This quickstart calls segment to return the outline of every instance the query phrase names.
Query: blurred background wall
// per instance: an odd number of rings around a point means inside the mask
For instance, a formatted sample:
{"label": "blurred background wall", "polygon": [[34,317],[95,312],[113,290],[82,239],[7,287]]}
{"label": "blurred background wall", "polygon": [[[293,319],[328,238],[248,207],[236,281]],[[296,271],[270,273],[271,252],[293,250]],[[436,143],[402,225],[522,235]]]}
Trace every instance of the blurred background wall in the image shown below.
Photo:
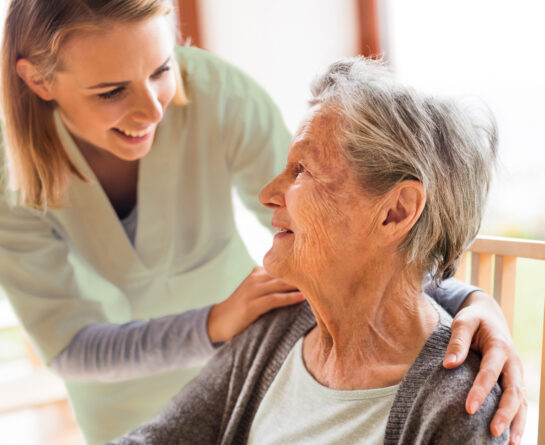
{"label": "blurred background wall", "polygon": [[[179,0],[182,38],[217,54],[243,69],[263,85],[279,106],[291,131],[295,130],[306,109],[310,82],[317,72],[337,58],[362,54],[382,54],[399,79],[432,93],[481,97],[491,107],[499,123],[501,164],[493,184],[482,233],[545,240],[545,64],[543,55],[545,4],[534,0],[441,0]],[[537,443],[537,405],[541,343],[541,317],[545,293],[545,265],[529,260],[519,260],[515,322],[515,341],[524,361],[527,392],[530,403],[529,421],[523,444]],[[69,427],[63,426],[61,433],[51,433],[52,427],[70,416],[66,402],[61,411],[44,415],[36,395],[24,405],[31,408],[0,412],[0,427],[9,443],[26,444],[75,443],[76,432],[68,436]],[[34,371],[28,363],[25,342],[0,288],[0,386],[9,387]],[[270,245],[270,235],[236,199],[237,223],[252,255],[258,263]],[[62,393],[44,383],[41,388],[55,392],[48,400],[62,398]],[[8,0],[0,0],[1,13]],[[59,434],[70,438],[62,443]]]}
{"label": "blurred background wall", "polygon": [[[306,108],[310,82],[317,72],[335,59],[360,54],[381,54],[399,79],[431,93],[480,98],[491,108],[498,122],[500,137],[500,164],[492,186],[481,234],[545,240],[545,59],[543,55],[545,3],[532,0],[509,1],[505,0],[317,0],[205,0],[189,2],[182,0],[182,4],[193,3],[197,8],[198,44],[239,66],[260,82],[277,102],[290,129],[294,131]],[[515,341],[524,361],[527,392],[530,402],[529,422],[523,443],[537,443],[537,408],[541,345],[541,321],[545,292],[545,267],[537,261],[518,259],[517,304],[515,311]],[[253,256],[259,262],[270,244],[269,232],[257,224],[237,201],[237,222]]]}

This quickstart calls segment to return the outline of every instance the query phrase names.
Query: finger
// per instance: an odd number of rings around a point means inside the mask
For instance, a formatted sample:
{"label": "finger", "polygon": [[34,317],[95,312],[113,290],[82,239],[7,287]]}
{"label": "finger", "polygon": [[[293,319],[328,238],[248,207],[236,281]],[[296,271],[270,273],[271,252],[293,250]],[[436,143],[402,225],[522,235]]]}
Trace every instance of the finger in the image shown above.
{"label": "finger", "polygon": [[297,291],[298,292],[286,292],[274,293],[266,295],[259,299],[255,300],[256,304],[254,305],[254,309],[257,313],[256,318],[261,315],[274,309],[285,306],[291,305],[302,302],[305,299],[302,293]]}
{"label": "finger", "polygon": [[287,292],[298,291],[297,287],[291,284],[289,284],[282,280],[275,277],[274,279],[260,283],[258,287],[259,291],[261,295],[265,295],[275,293]]}
{"label": "finger", "polygon": [[[493,434],[499,435],[513,420],[518,414],[522,410],[525,410],[526,401],[522,389],[523,378],[522,375],[522,367],[519,359],[512,359],[505,364],[502,381],[503,392],[500,401],[499,407],[495,414],[490,426]],[[524,420],[526,415],[524,411]]]}
{"label": "finger", "polygon": [[521,406],[511,425],[510,434],[510,445],[520,445],[526,422],[528,405],[526,399],[524,398],[521,404]]}
{"label": "finger", "polygon": [[443,366],[450,369],[459,366],[465,361],[474,335],[479,325],[479,319],[466,319],[459,317],[454,319],[451,328],[451,336],[445,355],[443,362]]}
{"label": "finger", "polygon": [[499,353],[497,348],[490,348],[489,350],[485,351],[481,362],[479,371],[469,392],[466,401],[466,411],[470,414],[474,414],[484,401],[491,390],[498,380],[500,374],[504,366],[506,358],[506,354]]}
{"label": "finger", "polygon": [[273,278],[264,268],[260,266],[257,266],[253,268],[251,273],[249,274],[247,278],[248,278],[255,281],[256,282],[262,282],[267,281]]}
{"label": "finger", "polygon": [[491,423],[490,428],[491,431],[494,436],[500,436],[507,427],[518,412],[523,400],[522,392],[519,388],[511,387],[503,392],[500,400],[499,407],[494,416]]}

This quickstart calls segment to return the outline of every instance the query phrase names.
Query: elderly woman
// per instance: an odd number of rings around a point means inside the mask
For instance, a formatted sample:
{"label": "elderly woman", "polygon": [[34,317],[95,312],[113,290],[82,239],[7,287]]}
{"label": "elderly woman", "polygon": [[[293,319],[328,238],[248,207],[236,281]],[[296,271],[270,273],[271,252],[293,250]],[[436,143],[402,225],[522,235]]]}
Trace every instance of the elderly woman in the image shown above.
{"label": "elderly woman", "polygon": [[497,384],[474,416],[466,413],[462,404],[479,368],[479,358],[473,352],[463,366],[449,371],[441,365],[450,335],[451,318],[422,291],[425,275],[436,281],[452,276],[459,256],[478,231],[496,153],[496,129],[488,119],[482,123],[452,102],[423,95],[395,82],[379,63],[356,58],[336,62],[315,84],[311,108],[291,144],[286,169],[261,192],[261,202],[274,210],[272,225],[279,230],[263,262],[268,272],[300,288],[308,302],[268,314],[220,350],[193,384],[189,384],[155,420],[121,439],[119,443],[264,444],[487,443],[507,443],[508,432],[494,438],[487,428],[501,396]]}

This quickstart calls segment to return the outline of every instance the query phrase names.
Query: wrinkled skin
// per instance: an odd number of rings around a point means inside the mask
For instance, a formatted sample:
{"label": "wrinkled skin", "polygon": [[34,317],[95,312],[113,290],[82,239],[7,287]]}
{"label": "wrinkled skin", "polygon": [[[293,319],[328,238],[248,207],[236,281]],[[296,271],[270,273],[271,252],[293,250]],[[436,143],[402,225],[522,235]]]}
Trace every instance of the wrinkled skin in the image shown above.
{"label": "wrinkled skin", "polygon": [[[338,148],[332,143],[336,123],[334,118],[316,115],[316,110],[312,110],[292,141],[286,170],[262,191],[260,198],[264,204],[274,209],[273,226],[279,229],[290,229],[295,233],[276,235],[273,246],[264,258],[264,263],[268,271],[293,283],[305,276],[309,289],[316,289],[319,278],[331,276],[332,265],[353,255],[356,250],[360,261],[364,252],[371,252],[378,247],[372,244],[372,221],[377,217],[372,206],[378,202],[363,194],[343,157],[338,156]],[[501,384],[504,392],[490,428],[493,434],[499,436],[512,421],[510,444],[520,443],[526,419],[527,405],[522,389],[522,366],[501,311],[493,299],[482,292],[473,292],[466,299],[452,326],[452,337],[445,356],[445,367],[452,368],[463,363],[471,346],[483,355],[481,369],[467,399],[466,410],[471,414],[476,411],[500,375],[504,372]],[[336,279],[340,281],[353,273],[354,268],[358,268],[360,276],[365,264],[357,261],[349,264],[350,271],[336,271]],[[359,231],[354,231],[354,221],[347,216],[356,203],[359,207]],[[290,207],[288,216],[282,207]],[[321,312],[326,313],[332,308],[325,308]],[[353,199],[356,191],[359,199]],[[314,118],[317,125],[311,125]],[[344,309],[350,309],[348,303]]]}
{"label": "wrinkled skin", "polygon": [[[303,122],[292,142],[286,169],[260,193],[263,202],[281,202],[285,208],[275,211],[273,226],[280,226],[294,233],[275,237],[273,246],[264,258],[264,265],[268,271],[290,282],[311,281],[307,284],[314,288],[312,280],[322,279],[336,269],[335,265],[341,263],[350,268],[344,275],[348,279],[359,278],[369,255],[361,254],[366,250],[373,249],[371,230],[375,200],[365,195],[353,172],[330,136],[335,130],[337,122],[333,115],[312,110]],[[347,256],[353,259],[346,262]]]}

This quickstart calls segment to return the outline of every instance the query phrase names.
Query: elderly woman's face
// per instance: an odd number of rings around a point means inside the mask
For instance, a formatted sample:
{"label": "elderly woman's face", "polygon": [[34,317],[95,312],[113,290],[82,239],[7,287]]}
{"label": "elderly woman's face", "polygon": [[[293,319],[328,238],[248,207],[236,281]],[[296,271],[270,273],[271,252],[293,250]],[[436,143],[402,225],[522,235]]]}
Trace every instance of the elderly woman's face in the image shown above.
{"label": "elderly woman's face", "polygon": [[358,184],[355,175],[341,151],[341,144],[336,136],[337,116],[321,107],[314,107],[301,125],[290,146],[286,169],[262,190],[260,197],[261,202],[274,210],[272,225],[279,230],[274,239],[272,248],[265,254],[264,265],[269,273],[288,280],[294,279],[297,283],[300,277],[322,276],[343,267],[343,272],[351,273],[346,269],[360,270],[367,255],[362,254],[373,247],[368,238],[372,230],[374,202]]}

